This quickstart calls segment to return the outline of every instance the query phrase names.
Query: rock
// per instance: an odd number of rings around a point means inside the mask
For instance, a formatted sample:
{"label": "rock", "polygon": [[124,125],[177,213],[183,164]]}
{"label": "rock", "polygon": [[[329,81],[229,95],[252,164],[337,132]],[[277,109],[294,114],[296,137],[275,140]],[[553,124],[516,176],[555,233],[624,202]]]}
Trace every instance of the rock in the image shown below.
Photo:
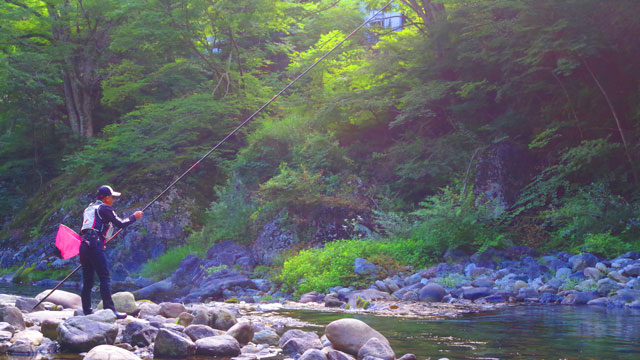
{"label": "rock", "polygon": [[16,307],[25,313],[29,313],[33,311],[41,311],[45,310],[43,304],[39,304],[34,310],[34,307],[39,301],[34,298],[18,297],[15,302],[15,307]]}
{"label": "rock", "polygon": [[168,357],[169,358],[181,358],[190,356],[195,354],[196,350],[196,344],[187,337],[186,335],[166,329],[160,329],[154,341],[154,358]]}
{"label": "rock", "polygon": [[210,323],[210,319],[206,308],[198,308],[193,311],[194,318],[191,324],[196,325],[207,325]]}
{"label": "rock", "polygon": [[322,349],[322,344],[318,335],[312,332],[306,332],[296,329],[289,330],[283,334],[279,341],[278,346],[282,349],[284,354],[288,356],[293,356],[302,354],[309,349],[313,348],[318,349]]}
{"label": "rock", "polygon": [[161,300],[171,298],[173,297],[178,289],[177,288],[170,278],[152,284],[143,288],[133,292],[134,296],[139,299]]}
{"label": "rock", "polygon": [[168,318],[177,318],[181,313],[186,312],[186,308],[183,304],[179,303],[164,302],[164,303],[159,304],[160,306],[160,315],[161,315]]}
{"label": "rock", "polygon": [[[335,350],[331,348],[326,348],[321,351],[326,352],[327,360],[354,360],[356,359],[352,356],[348,354],[341,351]],[[327,349],[326,351],[324,350]]]}
{"label": "rock", "polygon": [[137,310],[137,306],[134,295],[130,292],[118,292],[112,295],[112,299],[113,299],[116,311],[124,313],[131,315]]}
{"label": "rock", "polygon": [[274,346],[278,344],[280,337],[278,336],[276,332],[266,329],[268,330],[264,330],[257,332],[255,332],[252,342],[258,344],[266,344]]}
{"label": "rock", "polygon": [[299,300],[300,304],[301,303],[318,302],[318,293],[314,291],[315,292],[311,292],[303,294],[302,294]]}
{"label": "rock", "polygon": [[122,335],[123,335],[123,342],[127,343],[134,346],[139,346],[144,347],[148,346],[153,343],[158,333],[158,328],[151,326],[148,321],[140,320],[135,320],[130,322],[126,325]]}
{"label": "rock", "polygon": [[568,278],[571,274],[572,273],[571,269],[563,267],[558,269],[557,270],[555,276],[557,279],[564,280]]}
{"label": "rock", "polygon": [[270,265],[272,260],[281,252],[290,248],[295,244],[299,242],[298,237],[293,227],[288,227],[281,219],[277,219],[268,223],[264,226],[254,242],[251,251],[253,257],[258,263]]}
{"label": "rock", "polygon": [[606,297],[600,297],[591,300],[587,302],[587,305],[602,306],[607,306],[608,304],[608,298]]}
{"label": "rock", "polygon": [[160,305],[158,305],[154,303],[148,302],[144,302],[138,307],[140,308],[139,317],[143,318],[148,317],[159,315],[160,315],[160,311],[161,309]]}
{"label": "rock", "polygon": [[323,352],[321,350],[315,349],[308,349],[297,359],[300,360],[327,360],[327,355]]}
{"label": "rock", "polygon": [[597,292],[600,296],[604,297],[608,296],[613,292],[621,288],[622,286],[618,283],[608,278],[603,278],[597,282]]}
{"label": "rock", "polygon": [[463,297],[464,299],[475,300],[482,297],[488,296],[492,294],[492,290],[490,288],[484,287],[474,288],[470,287],[472,288],[464,288],[463,291]]}
{"label": "rock", "polygon": [[213,315],[211,319],[213,322],[212,327],[215,329],[226,330],[230,329],[234,325],[235,325],[237,321],[235,315],[230,311],[224,308],[214,309]]}
{"label": "rock", "polygon": [[332,293],[327,295],[326,295],[324,299],[324,303],[326,307],[340,307],[344,305],[346,303],[339,299],[337,294]]}
{"label": "rock", "polygon": [[183,312],[178,316],[177,323],[180,325],[185,326],[185,327],[190,325],[193,321],[195,317],[191,314],[187,312]]}
{"label": "rock", "polygon": [[622,270],[621,274],[624,276],[629,277],[639,277],[640,275],[640,264],[630,264],[632,265],[628,265]]}
{"label": "rock", "polygon": [[379,290],[385,292],[389,292],[388,288],[382,280],[377,280],[374,282],[374,286]]}
{"label": "rock", "polygon": [[583,270],[583,271],[585,278],[594,280],[596,281],[601,279],[604,275],[601,271],[594,267],[588,267]]}
{"label": "rock", "polygon": [[420,301],[429,302],[438,302],[442,301],[442,299],[448,292],[440,285],[436,283],[430,282],[418,291],[418,297]]}
{"label": "rock", "polygon": [[55,341],[48,338],[44,338],[41,344],[37,347],[36,352],[39,354],[56,354],[58,351],[58,343]]}
{"label": "rock", "polygon": [[345,352],[352,355],[357,356],[359,350],[370,338],[377,338],[383,343],[389,345],[388,340],[381,334],[360,320],[354,319],[339,319],[328,324],[325,330],[325,333],[327,337],[332,344],[334,349]]}
{"label": "rock", "polygon": [[392,279],[390,278],[386,278],[384,281],[384,283],[389,292],[392,293],[399,290],[400,288],[396,282]]}
{"label": "rock", "polygon": [[479,278],[472,281],[471,285],[475,287],[485,287],[490,288],[494,286],[494,282],[492,280],[485,278]]}
{"label": "rock", "polygon": [[194,341],[196,341],[203,338],[221,335],[225,333],[220,330],[216,330],[206,325],[196,324],[194,325],[190,325],[185,328],[184,333],[188,336]]}
{"label": "rock", "polygon": [[583,305],[594,299],[598,298],[597,292],[576,292],[567,295],[562,301],[561,304],[566,305]]}
{"label": "rock", "polygon": [[528,284],[525,282],[521,280],[518,280],[514,283],[513,288],[516,293],[522,288],[528,287]]}
{"label": "rock", "polygon": [[363,359],[369,357],[386,360],[395,360],[395,354],[388,343],[383,343],[380,339],[373,337],[366,342],[359,350],[357,354],[357,359]]}
{"label": "rock", "polygon": [[616,291],[614,295],[609,298],[609,306],[620,307],[628,306],[631,303],[640,300],[640,290],[621,289]]}
{"label": "rock", "polygon": [[23,316],[21,311],[17,307],[9,305],[0,306],[0,322],[5,322],[9,324],[18,330],[25,330],[25,324]]}
{"label": "rock", "polygon": [[525,299],[538,298],[539,294],[538,294],[537,290],[530,287],[524,287],[526,288],[521,288],[518,292],[516,296],[516,299],[520,301],[524,301]]}
{"label": "rock", "polygon": [[[65,308],[78,309],[82,309],[81,297],[79,295],[58,289],[49,296],[45,301],[59,305]],[[38,294],[35,298],[40,302],[45,296],[51,292],[51,290],[46,290]]]}
{"label": "rock", "polygon": [[608,274],[608,273],[610,270],[606,265],[600,262],[598,262],[595,266],[595,268],[602,272],[604,274]]}
{"label": "rock", "polygon": [[97,311],[90,315],[86,316],[83,317],[85,318],[94,321],[107,323],[112,324],[116,321],[116,317],[112,310],[101,310]]}
{"label": "rock", "polygon": [[620,272],[616,271],[610,271],[607,276],[611,279],[617,282],[622,284],[626,284],[629,280],[630,279],[626,277],[621,274]]}
{"label": "rock", "polygon": [[84,356],[83,360],[141,360],[141,358],[135,354],[131,352],[116,346],[108,345],[100,345],[93,348]]}
{"label": "rock", "polygon": [[26,356],[35,355],[38,348],[26,340],[17,340],[8,347],[7,354],[11,355]]}
{"label": "rock", "polygon": [[87,316],[70,317],[60,325],[57,340],[63,350],[69,352],[76,352],[76,353],[88,351],[96,346],[105,344],[112,345],[118,333],[118,327],[116,324],[92,320]]}
{"label": "rock", "polygon": [[576,286],[575,287],[576,290],[581,291],[590,291],[596,289],[596,282],[592,279],[588,279],[583,281]]}
{"label": "rock", "polygon": [[376,265],[362,258],[356,258],[354,262],[354,272],[357,274],[361,275],[365,275],[369,274],[376,273],[380,270]]}
{"label": "rock", "polygon": [[13,335],[17,330],[15,327],[7,322],[0,322],[0,331],[5,331],[9,332]]}
{"label": "rock", "polygon": [[227,335],[234,337],[240,344],[247,344],[253,339],[254,335],[254,331],[249,322],[239,322],[234,325],[227,331]]}
{"label": "rock", "polygon": [[196,341],[196,355],[202,355],[218,357],[232,357],[240,355],[241,351],[239,343],[234,337],[227,335],[218,335],[220,336],[207,337]]}
{"label": "rock", "polygon": [[389,294],[378,290],[372,289],[366,289],[362,290],[358,290],[350,292],[346,297],[347,301],[352,309],[358,307],[357,301],[358,303],[358,297],[362,300],[371,302],[375,300],[381,299],[386,300],[394,300],[395,298]]}
{"label": "rock", "polygon": [[415,354],[414,354],[409,353],[404,355],[401,357],[397,359],[399,360],[417,360],[417,358]]}
{"label": "rock", "polygon": [[13,334],[11,332],[7,331],[0,331],[0,343],[9,341],[13,338]]}
{"label": "rock", "polygon": [[11,341],[13,342],[20,341],[25,341],[31,344],[36,347],[40,345],[44,338],[43,334],[41,332],[33,330],[24,330],[19,332],[14,335]]}

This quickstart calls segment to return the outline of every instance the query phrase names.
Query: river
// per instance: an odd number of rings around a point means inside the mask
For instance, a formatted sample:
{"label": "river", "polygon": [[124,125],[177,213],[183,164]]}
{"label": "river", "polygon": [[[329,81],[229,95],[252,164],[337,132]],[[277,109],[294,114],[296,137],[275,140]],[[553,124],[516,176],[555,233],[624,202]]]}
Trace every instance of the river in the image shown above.
{"label": "river", "polygon": [[[398,356],[409,352],[417,355],[419,359],[437,359],[445,357],[451,359],[640,359],[640,311],[636,310],[583,306],[533,305],[519,305],[476,314],[465,315],[455,318],[431,319],[409,319],[301,310],[280,311],[282,315],[294,317],[309,323],[323,326],[334,320],[345,317],[352,317],[364,321],[387,337]],[[34,295],[43,290],[27,286],[17,286],[2,284],[0,288],[0,293]],[[322,329],[318,327],[306,329],[322,334]],[[56,356],[56,359],[76,358]]]}

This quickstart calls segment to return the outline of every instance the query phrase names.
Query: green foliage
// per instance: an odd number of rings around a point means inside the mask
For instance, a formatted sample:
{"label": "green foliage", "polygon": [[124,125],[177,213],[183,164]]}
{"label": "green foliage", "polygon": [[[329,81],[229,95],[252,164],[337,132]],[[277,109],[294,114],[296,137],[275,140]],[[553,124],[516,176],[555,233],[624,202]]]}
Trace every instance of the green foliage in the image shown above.
{"label": "green foliage", "polygon": [[221,264],[221,265],[207,268],[201,267],[205,272],[208,275],[210,275],[218,272],[228,268],[228,266],[223,264]]}
{"label": "green foliage", "polygon": [[438,258],[446,249],[463,249],[469,251],[474,251],[498,244],[501,237],[499,233],[500,228],[496,219],[492,216],[492,212],[483,204],[478,204],[472,190],[462,195],[457,194],[452,188],[444,188],[441,193],[427,198],[426,201],[420,203],[421,208],[411,213],[418,218],[410,238],[419,241],[423,244],[423,253],[432,258]]}
{"label": "green foliage", "polygon": [[285,260],[280,277],[284,289],[298,295],[311,291],[325,292],[331,287],[340,285],[346,286],[352,283],[362,283],[372,280],[366,276],[360,276],[354,273],[354,263],[356,258],[373,259],[382,255],[392,258],[399,263],[420,266],[426,265],[426,259],[419,256],[420,246],[418,242],[410,240],[396,241],[346,240],[340,240],[325,244],[325,248],[302,250],[296,255]]}
{"label": "green foliage", "polygon": [[613,258],[628,251],[637,251],[640,247],[640,243],[636,238],[634,243],[625,242],[620,236],[614,236],[607,232],[608,233],[592,234],[586,234],[584,238],[583,245],[579,247],[581,251],[593,253],[601,255],[607,258]]}
{"label": "green foliage", "polygon": [[168,277],[171,273],[177,269],[180,263],[187,255],[194,254],[201,256],[203,256],[208,248],[203,248],[190,244],[178,246],[169,249],[162,255],[149,261],[143,265],[139,272],[141,276],[152,278],[155,280],[160,280]]}

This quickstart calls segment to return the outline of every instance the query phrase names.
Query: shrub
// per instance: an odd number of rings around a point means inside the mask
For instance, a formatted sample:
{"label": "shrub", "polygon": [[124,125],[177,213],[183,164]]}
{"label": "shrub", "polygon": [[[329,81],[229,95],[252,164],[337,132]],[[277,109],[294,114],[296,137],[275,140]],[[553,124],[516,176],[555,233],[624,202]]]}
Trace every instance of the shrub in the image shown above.
{"label": "shrub", "polygon": [[156,258],[150,260],[141,267],[140,274],[142,276],[149,277],[158,280],[164,279],[177,269],[180,263],[187,255],[191,254],[202,255],[206,250],[190,244],[174,247],[168,250],[162,255]]}
{"label": "shrub", "polygon": [[[412,240],[402,241],[340,240],[325,244],[325,248],[303,250],[288,259],[284,263],[280,278],[286,291],[293,292],[297,295],[311,291],[326,292],[329,288],[341,285],[343,286],[356,283],[369,282],[373,279],[366,276],[361,276],[354,273],[354,262],[357,257],[368,259],[378,265],[391,271],[398,269],[400,264],[413,265],[425,265],[425,259],[418,257],[420,244]],[[376,261],[382,261],[379,265]]]}

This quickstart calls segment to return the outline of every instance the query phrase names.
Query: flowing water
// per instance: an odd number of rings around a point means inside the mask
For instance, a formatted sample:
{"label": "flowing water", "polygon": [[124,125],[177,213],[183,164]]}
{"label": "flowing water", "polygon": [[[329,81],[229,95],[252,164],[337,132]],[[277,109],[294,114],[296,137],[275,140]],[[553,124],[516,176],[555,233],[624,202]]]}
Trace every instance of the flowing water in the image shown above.
{"label": "flowing water", "polygon": [[[520,305],[478,314],[465,315],[457,318],[433,319],[410,319],[298,310],[292,311],[280,311],[281,315],[291,316],[312,324],[323,326],[339,318],[350,317],[362,320],[387,337],[398,356],[407,353],[415,353],[419,359],[437,359],[445,357],[451,359],[640,359],[640,311],[589,306]],[[27,295],[33,296],[43,290],[27,286],[18,286],[2,284],[0,288],[0,293]],[[55,355],[54,359],[77,359],[80,357]],[[308,330],[322,334],[322,327],[313,327]],[[10,357],[16,360],[26,358]],[[0,360],[8,359],[0,355]]]}

